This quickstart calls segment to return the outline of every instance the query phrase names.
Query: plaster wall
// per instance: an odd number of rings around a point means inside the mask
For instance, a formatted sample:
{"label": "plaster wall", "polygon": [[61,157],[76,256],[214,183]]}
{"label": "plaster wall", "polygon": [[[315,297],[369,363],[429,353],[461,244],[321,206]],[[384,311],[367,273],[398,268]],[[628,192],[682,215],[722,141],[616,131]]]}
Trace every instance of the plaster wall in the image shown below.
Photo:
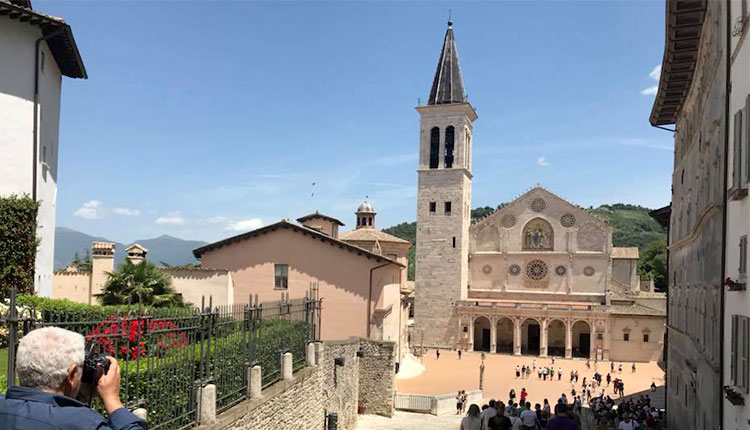
{"label": "plaster wall", "polygon": [[[370,293],[370,270],[385,264],[313,237],[303,235],[285,228],[281,228],[262,235],[208,251],[202,255],[201,262],[203,269],[220,268],[229,270],[232,276],[235,302],[244,302],[256,294],[261,302],[280,300],[281,292],[288,293],[291,299],[304,297],[313,284],[317,284],[319,297],[323,299],[321,331],[323,340],[338,339],[354,336],[367,337],[369,327],[373,335],[376,329],[374,315],[376,306],[384,293],[390,301],[394,295],[387,294],[388,289],[398,288],[402,268],[391,264],[375,269],[372,273],[372,289]],[[274,264],[288,264],[288,290],[275,289]],[[384,337],[397,338],[397,333],[383,333]],[[371,306],[368,314],[368,300]],[[396,301],[393,308],[399,308]]]}
{"label": "plaster wall", "polygon": [[[614,316],[610,317],[610,359],[615,361],[634,362],[660,361],[663,353],[665,327],[663,318],[628,316]],[[625,342],[624,337],[625,332],[629,333],[629,340]],[[648,342],[644,341],[643,334],[648,334]]]}
{"label": "plaster wall", "polygon": [[51,298],[67,299],[79,303],[90,304],[90,287],[91,275],[88,273],[76,273],[58,272],[53,275],[52,291]]}
{"label": "plaster wall", "polygon": [[[172,285],[176,292],[182,294],[183,300],[190,303],[194,306],[200,306],[205,297],[205,304],[209,304],[209,299],[214,306],[234,305],[234,291],[232,278],[230,272],[226,270],[212,270],[196,269],[174,268],[162,268],[161,270],[169,275],[172,279]],[[239,303],[249,303],[248,298]]]}
{"label": "plaster wall", "polygon": [[[38,116],[39,120],[37,142],[33,142],[35,42],[42,34],[38,27],[1,17],[3,23],[0,29],[0,58],[5,59],[0,70],[0,116],[3,120],[0,130],[0,170],[3,174],[0,183],[0,195],[7,196],[13,194],[32,194],[32,165],[37,164],[37,198],[41,203],[37,220],[37,236],[41,239],[36,258],[34,279],[36,292],[42,296],[49,297],[52,292],[52,285],[56,197],[57,192],[58,144],[61,86],[61,75],[56,63],[45,42],[41,44],[43,71],[40,63]],[[38,146],[37,160],[33,159],[33,144]]]}
{"label": "plaster wall", "polygon": [[[728,188],[733,186],[733,171],[735,164],[734,144],[736,135],[735,116],[737,112],[742,111],[742,140],[744,144],[742,186],[748,188],[750,184],[747,180],[750,167],[748,155],[750,148],[750,18],[747,13],[750,6],[745,1],[745,23],[741,34],[731,38],[732,50],[730,107],[729,111],[730,115],[728,164],[730,171]],[[742,280],[739,272],[740,260],[739,243],[742,236],[750,235],[750,198],[746,197],[738,200],[728,200],[727,205],[726,262],[724,278],[728,277],[734,280]],[[729,339],[732,334],[732,315],[750,316],[750,291],[725,291],[724,338]],[[723,419],[724,429],[731,430],[740,430],[750,424],[750,395],[744,393],[745,405],[734,405],[724,398],[724,415]],[[723,385],[731,385],[731,342],[725,340],[723,344],[724,352],[724,378]],[[733,26],[742,15],[742,1],[731,1],[730,8]],[[745,268],[750,263],[746,259]],[[742,393],[743,389],[735,390]],[[744,279],[747,283],[747,274]]]}

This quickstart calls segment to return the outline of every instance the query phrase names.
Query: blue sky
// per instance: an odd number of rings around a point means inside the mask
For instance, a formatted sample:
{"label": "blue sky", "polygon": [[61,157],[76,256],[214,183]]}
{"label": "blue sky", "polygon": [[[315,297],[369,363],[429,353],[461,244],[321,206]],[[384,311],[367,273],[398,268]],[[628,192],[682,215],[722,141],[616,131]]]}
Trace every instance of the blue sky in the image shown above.
{"label": "blue sky", "polygon": [[445,30],[448,9],[452,10],[457,45],[468,97],[480,116],[475,124],[473,207],[509,201],[537,183],[582,206],[621,202],[657,207],[668,203],[672,156],[672,133],[649,127],[648,118],[659,73],[652,73],[662,60],[664,32],[664,4],[660,1],[387,2],[210,2],[36,1],[35,9],[64,18],[71,24],[90,77],[87,81],[64,79],[60,140],[60,163],[57,224],[123,242],[165,234],[210,241],[286,218],[292,219],[315,210],[337,217],[352,228],[355,208],[367,194],[378,212],[378,228],[415,219],[418,116],[413,107],[427,98]]}

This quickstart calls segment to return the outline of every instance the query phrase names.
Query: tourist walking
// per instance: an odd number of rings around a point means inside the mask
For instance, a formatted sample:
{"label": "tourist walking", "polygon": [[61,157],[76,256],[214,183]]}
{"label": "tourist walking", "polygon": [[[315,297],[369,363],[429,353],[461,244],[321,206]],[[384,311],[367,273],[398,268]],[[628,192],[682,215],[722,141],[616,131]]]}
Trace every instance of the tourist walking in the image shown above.
{"label": "tourist walking", "polygon": [[561,367],[558,367],[558,381],[562,380],[561,379],[562,374],[563,372]]}
{"label": "tourist walking", "polygon": [[575,381],[578,382],[579,378],[579,374],[578,370],[575,370]]}
{"label": "tourist walking", "polygon": [[505,409],[505,405],[502,404],[502,402],[497,402],[496,406],[498,413],[489,420],[488,425],[488,430],[512,430],[512,424],[510,420],[506,414],[501,412]]}
{"label": "tourist walking", "polygon": [[525,403],[528,395],[527,390],[526,392],[525,388],[522,388],[520,395],[520,401],[523,405]]}
{"label": "tourist walking", "polygon": [[618,430],[635,430],[639,428],[639,424],[635,421],[631,419],[629,412],[624,412],[622,416],[622,420],[618,423]]}
{"label": "tourist walking", "polygon": [[537,425],[539,429],[543,429],[546,427],[548,419],[549,418],[546,412],[541,409],[541,405],[537,402],[535,405],[535,412],[537,421]]}
{"label": "tourist walking", "polygon": [[655,383],[653,381],[650,387],[651,388],[651,392],[655,392],[657,387]]}
{"label": "tourist walking", "polygon": [[549,402],[548,399],[545,398],[543,402],[543,410],[546,415],[547,415],[548,418],[548,420],[551,415],[551,407]]}
{"label": "tourist walking", "polygon": [[632,373],[635,373],[636,371],[636,364],[634,361],[632,364]]}
{"label": "tourist walking", "polygon": [[457,352],[458,356],[458,359],[461,360],[462,356],[462,350],[460,349],[459,348]]}
{"label": "tourist walking", "polygon": [[520,366],[518,365],[516,365],[515,374],[516,374],[516,378],[519,378],[520,374]]}
{"label": "tourist walking", "polygon": [[460,415],[462,408],[462,394],[461,390],[459,390],[456,397],[456,415]]}
{"label": "tourist walking", "polygon": [[510,413],[508,417],[511,423],[511,426],[512,430],[521,430],[521,421],[519,417],[518,419],[518,414],[516,409],[511,409]]}
{"label": "tourist walking", "polygon": [[538,375],[538,378],[541,379],[542,377],[542,370],[541,368],[537,368],[536,370]]}
{"label": "tourist walking", "polygon": [[511,404],[515,401],[516,395],[516,394],[514,390],[515,389],[511,389],[509,393],[509,404]]}
{"label": "tourist walking", "polygon": [[533,362],[533,369],[536,370],[537,366],[536,359],[534,359]]}
{"label": "tourist walking", "polygon": [[482,429],[488,429],[488,422],[490,418],[496,415],[498,411],[496,409],[496,403],[494,399],[489,400],[489,407],[483,410],[480,414],[482,425]]}
{"label": "tourist walking", "polygon": [[623,369],[622,363],[619,363],[618,368],[618,373],[622,373],[622,367]]}
{"label": "tourist walking", "polygon": [[607,386],[608,388],[610,384],[612,377],[611,379],[611,375],[609,372],[606,377],[607,382]]}
{"label": "tourist walking", "polygon": [[476,404],[472,404],[469,408],[467,415],[461,420],[460,426],[460,430],[481,430],[481,426],[480,409]]}
{"label": "tourist walking", "polygon": [[438,349],[436,349],[436,359],[439,359],[440,357],[440,350]]}
{"label": "tourist walking", "polygon": [[468,396],[465,391],[466,390],[462,390],[461,393],[461,412],[462,414],[465,413],[467,405],[468,397]]}

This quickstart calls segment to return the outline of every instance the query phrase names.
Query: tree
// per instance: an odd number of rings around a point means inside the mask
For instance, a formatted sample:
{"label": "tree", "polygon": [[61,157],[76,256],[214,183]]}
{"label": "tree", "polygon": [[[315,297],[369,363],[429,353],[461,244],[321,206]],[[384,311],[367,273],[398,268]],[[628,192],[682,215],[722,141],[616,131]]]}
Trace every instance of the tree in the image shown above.
{"label": "tree", "polygon": [[184,306],[181,295],[177,294],[171,284],[171,279],[168,275],[157,268],[154,264],[147,260],[134,265],[130,260],[126,260],[113,272],[107,272],[109,279],[105,284],[103,292],[97,296],[103,305],[117,305],[135,303],[157,307]]}
{"label": "tree", "polygon": [[27,195],[21,196],[12,195],[8,197],[0,197],[0,302],[9,296],[11,287],[16,286],[18,294],[32,294],[34,290],[35,259],[37,248],[41,241],[36,237],[37,215],[39,204]]}
{"label": "tree", "polygon": [[667,266],[666,241],[662,240],[658,240],[651,243],[646,247],[641,256],[639,264],[639,274],[650,276],[654,281],[656,289],[665,292],[668,286],[667,275]]}

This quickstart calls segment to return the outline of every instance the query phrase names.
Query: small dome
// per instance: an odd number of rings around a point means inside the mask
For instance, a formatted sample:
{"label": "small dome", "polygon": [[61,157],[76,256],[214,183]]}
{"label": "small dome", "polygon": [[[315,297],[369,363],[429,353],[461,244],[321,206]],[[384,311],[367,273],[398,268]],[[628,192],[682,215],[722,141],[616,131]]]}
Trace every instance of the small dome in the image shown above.
{"label": "small dome", "polygon": [[373,213],[375,212],[372,206],[369,202],[365,201],[358,207],[357,212],[366,212]]}

